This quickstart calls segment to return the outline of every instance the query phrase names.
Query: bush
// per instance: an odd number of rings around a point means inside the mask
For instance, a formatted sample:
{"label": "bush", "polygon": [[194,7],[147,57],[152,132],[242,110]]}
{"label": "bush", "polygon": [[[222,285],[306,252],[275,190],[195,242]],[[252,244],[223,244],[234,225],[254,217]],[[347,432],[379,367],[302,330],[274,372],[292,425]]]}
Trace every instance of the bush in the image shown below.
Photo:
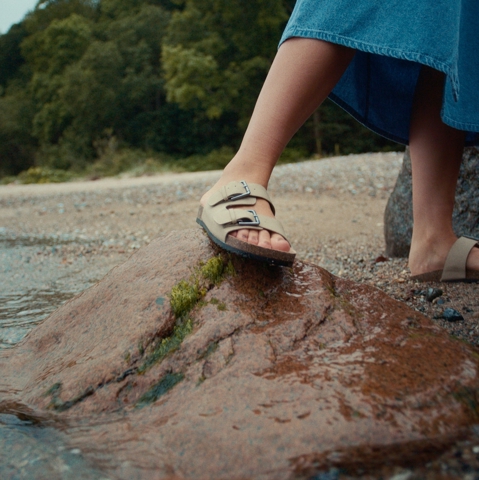
{"label": "bush", "polygon": [[19,174],[17,178],[20,183],[25,184],[32,184],[55,183],[65,182],[70,180],[75,177],[72,173],[63,170],[53,169],[46,167],[32,167],[27,170]]}
{"label": "bush", "polygon": [[212,151],[205,155],[194,155],[181,159],[176,160],[171,163],[170,166],[173,170],[194,172],[212,170],[222,170],[234,155],[234,150],[230,147],[224,147]]}

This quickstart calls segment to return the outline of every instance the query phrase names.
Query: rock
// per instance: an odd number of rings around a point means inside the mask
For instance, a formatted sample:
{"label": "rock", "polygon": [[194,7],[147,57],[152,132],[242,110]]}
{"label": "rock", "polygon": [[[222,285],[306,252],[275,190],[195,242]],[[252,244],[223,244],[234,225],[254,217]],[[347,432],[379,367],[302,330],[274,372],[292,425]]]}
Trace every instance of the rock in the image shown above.
{"label": "rock", "polygon": [[434,288],[428,288],[426,292],[426,299],[428,302],[432,302],[437,298],[441,297],[443,294],[443,293],[442,289]]}
{"label": "rock", "polygon": [[299,261],[290,269],[268,266],[218,252],[199,229],[172,233],[154,240],[94,286],[58,309],[15,348],[0,352],[0,413],[60,430],[71,451],[77,448],[95,471],[103,470],[106,478],[218,479],[223,478],[288,479],[335,473],[332,469],[365,466],[386,459],[389,464],[420,460],[448,446],[476,421],[479,359],[472,347],[451,337],[425,317],[374,288],[335,277],[319,267]]}
{"label": "rock", "polygon": [[454,309],[450,308],[446,308],[442,314],[442,318],[447,321],[452,322],[462,321],[465,319],[464,318],[459,312]]}
{"label": "rock", "polygon": [[[411,164],[409,149],[406,149],[402,167],[395,186],[386,205],[384,227],[387,256],[392,257],[408,257],[412,233],[412,197]],[[453,227],[458,236],[464,235],[479,237],[479,197],[477,193],[479,186],[479,148],[474,147],[464,149],[463,160],[456,192],[456,202],[453,217]]]}

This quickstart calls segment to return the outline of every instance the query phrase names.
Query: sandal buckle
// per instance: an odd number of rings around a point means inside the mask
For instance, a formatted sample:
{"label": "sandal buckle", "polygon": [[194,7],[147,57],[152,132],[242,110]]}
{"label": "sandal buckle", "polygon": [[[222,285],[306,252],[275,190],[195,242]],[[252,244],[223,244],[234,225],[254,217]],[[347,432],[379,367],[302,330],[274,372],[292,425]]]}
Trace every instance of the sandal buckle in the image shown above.
{"label": "sandal buckle", "polygon": [[247,182],[242,180],[240,182],[244,188],[245,189],[245,193],[234,195],[229,198],[229,201],[234,201],[248,196],[252,193],[251,192],[247,183]]}
{"label": "sandal buckle", "polygon": [[255,210],[248,210],[248,212],[252,214],[254,218],[254,221],[249,220],[247,221],[238,221],[237,224],[241,226],[259,226],[260,224],[260,220]]}

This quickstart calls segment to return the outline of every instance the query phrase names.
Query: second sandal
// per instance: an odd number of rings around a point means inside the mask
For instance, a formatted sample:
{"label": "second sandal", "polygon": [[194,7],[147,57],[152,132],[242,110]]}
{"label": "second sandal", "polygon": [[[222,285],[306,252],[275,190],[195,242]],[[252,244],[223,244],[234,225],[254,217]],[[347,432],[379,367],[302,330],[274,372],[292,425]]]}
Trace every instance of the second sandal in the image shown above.
{"label": "second sandal", "polygon": [[479,248],[479,240],[469,237],[463,236],[456,241],[451,248],[446,259],[444,269],[425,273],[417,275],[411,277],[412,280],[416,280],[422,282],[432,281],[453,282],[461,281],[462,282],[479,282],[479,271],[466,268],[467,259],[473,248]]}

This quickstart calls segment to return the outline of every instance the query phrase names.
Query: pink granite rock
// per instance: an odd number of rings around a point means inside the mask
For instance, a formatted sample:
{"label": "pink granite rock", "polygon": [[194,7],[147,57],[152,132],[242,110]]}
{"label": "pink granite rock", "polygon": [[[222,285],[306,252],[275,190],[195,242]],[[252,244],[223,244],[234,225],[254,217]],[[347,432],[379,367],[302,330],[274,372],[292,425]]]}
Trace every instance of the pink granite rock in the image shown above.
{"label": "pink granite rock", "polygon": [[[200,231],[187,230],[156,239],[106,276],[101,282],[61,307],[15,348],[0,353],[0,413],[18,412],[59,427],[93,464],[116,478],[193,479],[276,479],[303,478],[331,465],[351,466],[384,461],[398,461],[445,446],[463,433],[476,420],[479,356],[470,346],[453,339],[426,318],[375,289],[337,278],[316,266],[297,261],[292,269],[273,267],[219,253]],[[179,297],[183,304],[183,314],[174,313]]]}

